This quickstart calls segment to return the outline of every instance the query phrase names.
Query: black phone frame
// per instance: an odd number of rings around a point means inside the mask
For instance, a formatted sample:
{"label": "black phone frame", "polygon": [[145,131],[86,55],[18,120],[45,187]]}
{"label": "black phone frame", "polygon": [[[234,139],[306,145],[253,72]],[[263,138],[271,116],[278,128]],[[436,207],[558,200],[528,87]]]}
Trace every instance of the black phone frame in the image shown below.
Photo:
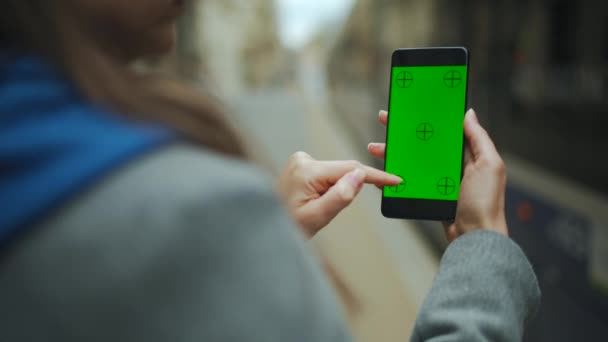
{"label": "black phone frame", "polygon": [[[468,49],[464,47],[440,47],[437,48],[398,49],[393,52],[392,56],[389,97],[389,111],[391,102],[391,95],[393,84],[393,68],[403,66],[407,67],[424,66],[467,66],[467,70],[465,96],[465,107],[463,110],[463,120],[468,104],[469,68],[469,62],[470,58]],[[455,218],[458,201],[440,200],[413,199],[386,197],[382,191],[382,201],[381,210],[383,215],[388,218],[423,220],[436,221],[453,221]],[[461,180],[464,173],[464,151],[465,143],[463,143],[463,147],[461,166]],[[388,138],[390,122],[390,112],[386,132],[386,138],[388,143]],[[386,147],[387,151],[390,147],[387,143]],[[386,169],[386,159],[385,161],[385,171]],[[465,139],[463,133],[463,142]]]}

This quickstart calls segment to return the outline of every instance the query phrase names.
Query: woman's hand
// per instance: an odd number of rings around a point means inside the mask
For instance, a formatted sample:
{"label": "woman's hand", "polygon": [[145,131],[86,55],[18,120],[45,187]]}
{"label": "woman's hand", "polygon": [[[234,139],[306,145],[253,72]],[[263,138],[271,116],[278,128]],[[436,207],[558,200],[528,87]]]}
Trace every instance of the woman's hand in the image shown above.
{"label": "woman's hand", "polygon": [[[480,229],[486,229],[493,230],[508,236],[508,231],[504,211],[504,204],[506,180],[506,171],[504,163],[484,128],[480,125],[475,112],[471,110],[465,115],[464,129],[466,140],[464,174],[461,185],[455,223],[444,224],[448,241],[452,241],[465,233]],[[368,147],[369,153],[377,158],[385,158],[385,144],[371,143]],[[388,120],[388,112],[381,111],[379,117],[382,124],[386,125]]]}
{"label": "woman's hand", "polygon": [[286,202],[289,210],[308,236],[313,236],[323,228],[345,208],[351,203],[361,189],[364,183],[374,184],[379,187],[397,185],[403,181],[398,177],[393,176],[355,161],[317,161],[304,152],[298,152],[291,156],[286,167],[279,179],[278,188],[280,194]]}

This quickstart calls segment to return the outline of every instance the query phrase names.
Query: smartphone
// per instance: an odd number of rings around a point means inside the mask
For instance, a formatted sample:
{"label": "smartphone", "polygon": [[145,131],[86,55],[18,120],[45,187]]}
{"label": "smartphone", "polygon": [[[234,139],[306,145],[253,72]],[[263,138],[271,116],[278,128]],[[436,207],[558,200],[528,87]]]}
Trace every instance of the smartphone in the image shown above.
{"label": "smartphone", "polygon": [[423,220],[446,221],[454,221],[463,170],[464,144],[464,116],[467,104],[469,57],[468,49],[461,47],[448,48],[399,49],[393,53],[386,144],[385,171],[401,177],[404,181],[396,186],[384,187],[382,201],[382,212],[385,217]]}

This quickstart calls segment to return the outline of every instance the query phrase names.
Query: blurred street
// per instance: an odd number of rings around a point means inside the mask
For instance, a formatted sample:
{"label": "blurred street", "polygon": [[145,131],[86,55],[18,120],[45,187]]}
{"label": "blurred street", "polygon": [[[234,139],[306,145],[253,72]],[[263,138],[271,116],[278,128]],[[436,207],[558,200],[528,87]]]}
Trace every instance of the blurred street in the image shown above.
{"label": "blurred street", "polygon": [[[608,136],[604,134],[608,119],[608,2],[592,0],[474,1],[423,0],[418,1],[364,0],[304,1],[296,0],[204,0],[193,6],[181,23],[181,46],[167,65],[176,65],[179,75],[219,97],[226,105],[232,121],[247,139],[258,163],[276,176],[292,153],[303,150],[319,160],[354,159],[379,167],[383,164],[368,157],[366,149],[367,142],[384,140],[385,129],[377,123],[377,111],[387,107],[391,51],[395,49],[430,46],[468,46],[472,56],[468,105],[476,109],[508,165],[506,211],[511,237],[521,246],[533,264],[543,292],[543,307],[528,331],[525,341],[597,341],[608,335],[608,221],[608,161],[601,154],[608,146]],[[380,191],[367,186],[357,200],[312,242],[329,259],[359,302],[358,309],[346,308],[357,341],[407,341],[416,312],[433,279],[445,242],[437,223],[388,220],[380,215]]]}
{"label": "blurred street", "polygon": [[[0,16],[0,176],[2,266],[0,300],[0,342],[7,336],[40,336],[49,340],[121,339],[177,339],[181,336],[262,340],[300,338],[323,339],[346,335],[329,289],[333,289],[355,342],[409,342],[417,318],[416,341],[441,336],[469,339],[480,335],[525,342],[608,341],[608,0],[284,0],[60,1],[10,0]],[[299,150],[320,161],[356,161],[396,176],[339,162],[315,163],[301,155],[285,170],[290,157]],[[290,214],[305,232],[301,241],[288,230]],[[388,186],[382,190],[366,184],[350,205],[345,206],[364,180]],[[318,259],[318,266],[301,249],[307,246]],[[262,188],[268,179],[276,181],[274,192]],[[428,219],[390,219],[386,216]],[[217,181],[220,174],[231,181]]]}

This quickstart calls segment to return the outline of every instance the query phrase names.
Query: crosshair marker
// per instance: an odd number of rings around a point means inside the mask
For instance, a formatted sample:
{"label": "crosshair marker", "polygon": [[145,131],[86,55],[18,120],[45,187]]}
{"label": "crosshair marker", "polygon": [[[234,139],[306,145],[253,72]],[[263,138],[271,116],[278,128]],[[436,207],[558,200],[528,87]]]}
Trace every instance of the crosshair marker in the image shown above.
{"label": "crosshair marker", "polygon": [[413,84],[414,80],[414,79],[411,73],[406,71],[401,71],[397,76],[396,83],[398,87],[403,88],[408,88]]}
{"label": "crosshair marker", "polygon": [[462,76],[459,72],[455,70],[451,70],[445,74],[443,80],[444,80],[444,84],[449,88],[455,88],[459,86],[462,82]]}
{"label": "crosshair marker", "polygon": [[[390,186],[389,188],[392,192],[397,193],[401,193],[404,191],[405,191],[407,184],[405,180],[403,182],[399,184],[394,186]],[[402,179],[405,179],[401,176],[398,176]]]}
{"label": "crosshair marker", "polygon": [[449,177],[445,177],[440,179],[437,183],[437,188],[439,193],[444,196],[448,196],[454,193],[456,186],[454,180]]}
{"label": "crosshair marker", "polygon": [[429,123],[421,123],[421,124],[417,126],[416,133],[417,137],[421,140],[426,141],[430,140],[433,136],[434,134],[434,130],[433,126]]}

